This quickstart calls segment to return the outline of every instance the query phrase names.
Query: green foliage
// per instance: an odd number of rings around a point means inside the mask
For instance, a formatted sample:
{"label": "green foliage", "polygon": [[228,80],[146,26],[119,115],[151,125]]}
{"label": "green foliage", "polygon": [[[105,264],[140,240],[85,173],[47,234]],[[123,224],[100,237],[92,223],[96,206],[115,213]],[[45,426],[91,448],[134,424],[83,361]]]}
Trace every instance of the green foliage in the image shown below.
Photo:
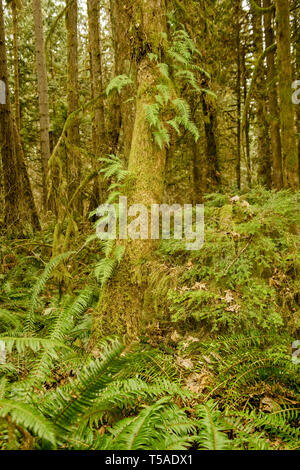
{"label": "green foliage", "polygon": [[[159,63],[156,55],[151,53],[148,55],[151,61],[156,62],[160,76],[160,80],[156,88],[155,102],[146,106],[146,118],[155,140],[156,144],[161,148],[165,145],[170,146],[170,128],[175,129],[176,133],[179,134],[181,125],[186,131],[190,133],[197,143],[200,135],[197,127],[192,120],[191,111],[189,104],[182,96],[174,98],[179,92],[181,81],[195,92],[200,93],[205,92],[216,98],[212,92],[199,87],[195,71],[208,75],[207,73],[194,64],[194,56],[199,53],[194,42],[184,29],[173,31],[171,44],[167,51],[170,63]],[[170,119],[166,120],[164,116],[170,114],[171,111],[174,116]],[[170,68],[172,72],[172,79],[170,73]]]}
{"label": "green foliage", "polygon": [[115,77],[111,80],[106,89],[106,94],[107,96],[114,90],[118,90],[116,91],[120,94],[123,88],[128,85],[133,83],[132,79],[130,79],[127,75],[123,74]]}
{"label": "green foliage", "polygon": [[65,252],[60,254],[56,256],[48,262],[44,270],[44,271],[35,284],[33,289],[31,298],[30,303],[30,307],[28,313],[26,328],[30,331],[34,326],[34,321],[33,319],[34,311],[37,305],[40,292],[42,291],[45,286],[47,282],[52,276],[54,271],[61,262],[69,258],[74,252]]}
{"label": "green foliage", "polygon": [[230,441],[228,437],[223,431],[228,428],[224,427],[224,423],[221,418],[221,412],[216,408],[216,404],[212,399],[206,403],[198,407],[196,411],[197,415],[200,419],[198,425],[200,429],[199,434],[196,438],[200,448],[207,450],[224,450],[228,449],[230,445]]}
{"label": "green foliage", "polygon": [[176,262],[186,266],[179,285],[168,293],[170,311],[174,321],[196,322],[200,325],[205,319],[206,327],[213,331],[238,333],[242,331],[260,328],[265,331],[272,329],[280,330],[287,323],[291,331],[295,331],[299,323],[299,276],[300,270],[297,227],[300,223],[298,195],[287,191],[269,192],[259,187],[242,196],[237,202],[233,202],[227,197],[219,194],[207,196],[205,207],[205,243],[201,250],[190,253],[185,252],[181,241],[162,241],[160,252],[172,261],[176,255]]}

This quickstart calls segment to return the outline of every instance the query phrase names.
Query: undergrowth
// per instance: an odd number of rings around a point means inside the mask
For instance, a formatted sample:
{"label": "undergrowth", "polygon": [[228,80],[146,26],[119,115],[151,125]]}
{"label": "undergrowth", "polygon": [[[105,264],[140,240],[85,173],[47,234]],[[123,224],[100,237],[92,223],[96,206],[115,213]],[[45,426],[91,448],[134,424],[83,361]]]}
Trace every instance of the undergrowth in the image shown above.
{"label": "undergrowth", "polygon": [[[181,241],[169,240],[162,242],[149,279],[148,304],[150,299],[155,319],[137,342],[125,346],[119,338],[107,338],[97,345],[92,342],[92,315],[103,284],[103,275],[96,276],[102,261],[111,255],[111,247],[92,236],[86,241],[86,234],[79,237],[72,251],[51,258],[51,226],[34,239],[12,241],[1,244],[0,308],[0,449],[160,449],[295,449],[299,447],[299,365],[292,361],[292,343],[296,340],[299,326],[299,204],[296,195],[286,191],[275,193],[256,188],[246,195],[231,199],[229,195],[216,194],[208,196],[205,205],[205,244],[201,251],[186,252]],[[64,277],[55,275],[62,265]]]}

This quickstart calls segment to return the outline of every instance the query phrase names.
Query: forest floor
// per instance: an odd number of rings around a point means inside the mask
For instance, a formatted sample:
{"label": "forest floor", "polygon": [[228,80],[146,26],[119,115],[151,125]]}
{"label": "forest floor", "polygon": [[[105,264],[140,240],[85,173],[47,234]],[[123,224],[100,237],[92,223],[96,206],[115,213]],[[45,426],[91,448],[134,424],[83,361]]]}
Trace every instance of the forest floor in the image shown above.
{"label": "forest floor", "polygon": [[[13,438],[6,425],[0,423],[0,448],[94,448],[123,449],[133,448],[284,449],[299,448],[299,367],[293,344],[299,337],[300,283],[300,218],[299,195],[286,191],[272,192],[257,188],[244,195],[209,194],[205,202],[205,243],[200,251],[186,251],[181,240],[163,240],[150,267],[147,297],[152,309],[142,335],[125,348],[118,339],[110,339],[91,349],[92,321],[101,288],[96,278],[97,266],[104,256],[100,240],[90,237],[94,230],[89,222],[82,224],[69,254],[62,253],[50,259],[53,240],[53,227],[50,223],[39,235],[17,240],[1,239],[0,312],[0,339],[5,345],[0,362],[0,399],[7,404],[0,412],[5,419],[9,412],[17,426]],[[142,441],[129,439],[138,420],[144,418]],[[165,436],[153,430],[157,419],[161,419],[161,427],[168,430]],[[96,376],[101,378],[101,386],[94,390]],[[99,360],[107,363],[107,369],[99,369]],[[64,413],[64,402],[71,405],[68,413]],[[22,402],[26,410],[18,408]]]}

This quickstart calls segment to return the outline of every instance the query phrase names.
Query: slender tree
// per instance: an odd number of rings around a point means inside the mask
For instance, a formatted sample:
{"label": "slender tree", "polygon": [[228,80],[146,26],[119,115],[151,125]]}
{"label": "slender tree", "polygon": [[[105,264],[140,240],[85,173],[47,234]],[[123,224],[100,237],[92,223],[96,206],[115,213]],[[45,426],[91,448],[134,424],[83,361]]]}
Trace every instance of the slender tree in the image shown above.
{"label": "slender tree", "polygon": [[[88,17],[89,39],[90,62],[92,93],[92,98],[97,98],[94,110],[93,127],[93,148],[96,159],[103,155],[106,147],[105,116],[104,112],[103,87],[102,65],[100,35],[100,4],[99,0],[88,0]],[[103,184],[101,185],[99,178],[95,177],[94,181],[92,197],[90,203],[90,210],[95,209],[100,202],[104,202],[104,196],[103,192],[104,188]]]}
{"label": "slender tree", "polygon": [[[69,115],[78,109],[79,105],[78,76],[78,34],[77,27],[78,7],[77,0],[66,0],[68,1],[72,1],[72,5],[66,11],[67,48],[67,93],[68,115]],[[79,122],[77,118],[73,119],[71,124],[67,131],[67,162],[69,189],[69,197],[70,199],[80,182],[81,167],[80,154],[78,149],[79,145]],[[79,199],[73,201],[76,207],[80,203]]]}
{"label": "slender tree", "polygon": [[136,64],[132,57],[135,53],[134,41],[132,41],[133,37],[129,32],[133,32],[138,25],[139,28],[139,23],[134,21],[135,19],[133,14],[134,8],[133,2],[129,1],[125,3],[123,0],[110,0],[110,11],[114,51],[115,57],[115,75],[126,75],[131,77],[134,83],[130,86],[123,89],[118,99],[118,103],[119,113],[115,110],[113,118],[115,132],[118,136],[118,148],[124,156],[126,161],[128,161],[134,125],[135,107],[135,101],[133,97],[136,91]]}
{"label": "slender tree", "polygon": [[[256,114],[257,132],[258,136],[257,141],[258,176],[258,181],[268,188],[271,188],[272,183],[271,174],[271,160],[269,134],[269,128],[266,116],[266,98],[265,93],[266,89],[265,82],[265,69],[264,64],[261,64],[258,71],[256,80],[255,89]],[[264,49],[263,44],[263,30],[262,17],[261,13],[252,8],[253,43],[254,51],[254,56],[257,62]],[[258,7],[261,7],[261,0],[257,0]]]}
{"label": "slender tree", "polygon": [[241,187],[241,0],[236,0],[236,51],[237,57],[236,61],[237,65],[236,86],[237,106],[237,145],[236,168],[236,180],[237,188],[240,189]]}
{"label": "slender tree", "polygon": [[5,38],[4,15],[3,11],[2,0],[0,0],[0,77],[2,92],[5,92],[0,104],[0,143],[4,184],[4,197],[5,201],[4,216],[4,224],[8,230],[17,233],[22,231],[22,194],[20,181],[20,177],[18,172],[17,159],[14,138],[14,129],[8,81],[8,72],[6,46]]}
{"label": "slender tree", "polygon": [[[272,184],[275,189],[281,189],[283,185],[282,163],[280,130],[279,115],[277,89],[276,82],[275,59],[275,51],[271,50],[266,58],[267,64],[267,76],[266,83],[268,98],[268,105],[269,115],[268,117],[270,125],[270,135],[272,159]],[[265,40],[266,48],[269,48],[274,42],[274,33],[272,23],[273,11],[266,11],[264,14],[264,22]],[[271,5],[271,0],[264,0],[263,4],[264,8],[269,9]]]}
{"label": "slender tree", "polygon": [[298,155],[297,150],[295,130],[295,118],[292,100],[292,70],[291,51],[290,28],[290,4],[289,0],[276,0],[277,45],[278,65],[278,73],[280,108],[281,139],[282,145],[283,172],[284,186],[296,189],[299,187]]}
{"label": "slender tree", "polygon": [[18,51],[18,9],[16,0],[12,0],[11,5],[12,10],[13,32],[13,43],[14,65],[14,95],[15,115],[17,128],[20,133],[21,127],[21,117],[20,102],[19,79],[19,74]]}
{"label": "slender tree", "polygon": [[49,128],[50,124],[49,115],[49,102],[47,77],[46,62],[44,46],[43,21],[41,2],[41,0],[33,0],[32,4],[34,21],[35,35],[36,66],[38,87],[39,105],[40,135],[41,161],[42,170],[43,200],[43,207],[45,211],[47,208],[47,184],[48,164],[50,156],[50,151]]}

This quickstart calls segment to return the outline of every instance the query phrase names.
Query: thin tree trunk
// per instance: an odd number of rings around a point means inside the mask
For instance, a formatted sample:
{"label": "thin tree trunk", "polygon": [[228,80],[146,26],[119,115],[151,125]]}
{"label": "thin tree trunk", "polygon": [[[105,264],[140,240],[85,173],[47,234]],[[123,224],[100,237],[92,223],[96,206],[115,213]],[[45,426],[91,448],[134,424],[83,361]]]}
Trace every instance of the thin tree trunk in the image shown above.
{"label": "thin tree trunk", "polygon": [[[271,177],[271,162],[269,136],[269,128],[266,116],[265,81],[265,68],[263,63],[259,69],[257,76],[255,88],[256,113],[257,131],[258,136],[257,140],[258,160],[258,182],[270,189],[272,184]],[[256,59],[256,62],[263,52],[263,40],[262,19],[262,15],[252,8],[253,41],[255,61]],[[261,7],[261,0],[257,0],[258,7]]]}
{"label": "thin tree trunk", "polygon": [[45,211],[47,208],[47,184],[48,164],[50,156],[50,152],[49,129],[50,125],[49,116],[49,103],[48,92],[47,75],[45,53],[44,46],[43,23],[41,0],[33,0],[33,10],[35,34],[36,62],[37,76],[39,100],[40,130],[41,163],[42,169],[43,201],[43,207]]}
{"label": "thin tree trunk", "polygon": [[[246,149],[247,171],[247,178],[248,186],[250,187],[252,182],[251,167],[250,144],[250,137],[249,135],[250,127],[249,112],[246,113],[245,124],[245,143]],[[245,106],[247,95],[247,75],[246,58],[246,54],[245,47],[243,47],[242,54],[242,58],[243,80],[243,102],[244,106]]]}
{"label": "thin tree trunk", "polygon": [[240,13],[241,8],[240,1],[241,0],[237,0],[236,12],[237,16],[236,35],[237,64],[236,94],[237,98],[237,145],[236,168],[236,183],[239,190],[241,189],[241,51],[240,38],[241,34]]}
{"label": "thin tree trunk", "polygon": [[290,31],[290,18],[289,14],[290,8],[290,4],[289,0],[276,0],[277,45],[278,61],[278,74],[279,86],[280,108],[281,139],[282,145],[283,172],[284,186],[296,189],[299,187],[299,180],[298,159],[295,130],[295,119],[292,98],[292,67],[291,54]]}
{"label": "thin tree trunk", "polygon": [[19,77],[18,54],[18,16],[17,9],[16,0],[12,0],[12,9],[13,31],[13,41],[14,63],[14,93],[15,115],[17,128],[20,133],[21,127],[21,115],[20,106],[19,83]]}
{"label": "thin tree trunk", "polygon": [[[67,46],[67,93],[68,115],[75,111],[79,106],[78,77],[78,42],[77,21],[78,11],[77,0],[73,0],[71,7],[66,12]],[[78,150],[79,144],[79,122],[75,118],[67,132],[67,158],[69,198],[71,198],[74,192],[80,183],[80,176],[81,172],[80,157]],[[80,200],[77,198],[74,202],[74,207],[80,210]]]}
{"label": "thin tree trunk", "polygon": [[[89,43],[90,53],[91,80],[92,90],[92,98],[100,97],[103,92],[102,61],[101,56],[100,27],[100,4],[99,0],[88,0],[87,4],[88,8]],[[96,161],[104,154],[106,147],[105,119],[103,98],[100,98],[97,102],[94,110],[93,127],[93,149]],[[105,198],[103,185],[101,185],[98,176],[94,180],[92,196],[90,203],[90,210],[95,209],[100,202],[104,202]],[[96,165],[94,161],[92,165]]]}
{"label": "thin tree trunk", "polygon": [[[217,145],[215,136],[216,128],[216,119],[214,105],[211,101],[209,97],[202,95],[202,104],[204,120],[204,125],[206,140],[206,163],[207,167],[206,176],[206,182],[205,186],[207,191],[214,192],[218,190],[221,182],[220,178],[220,174],[218,156]],[[205,83],[203,83],[205,87],[209,86]]]}
{"label": "thin tree trunk", "polygon": [[4,184],[4,197],[5,201],[4,216],[4,225],[9,232],[16,233],[21,233],[22,229],[21,221],[22,219],[22,195],[20,182],[20,178],[18,173],[17,160],[14,140],[13,119],[11,109],[11,104],[8,83],[8,72],[6,48],[4,22],[4,18],[2,0],[0,0],[0,77],[2,92],[5,87],[5,99],[0,102],[0,143]]}
{"label": "thin tree trunk", "polygon": [[[131,40],[129,31],[134,31],[136,24],[133,12],[134,8],[133,1],[124,2],[123,0],[110,0],[110,4],[112,32],[115,56],[115,76],[124,75],[131,76],[134,82],[136,81],[136,65],[132,58],[134,51]],[[128,161],[131,145],[134,124],[135,108],[135,102],[133,98],[136,92],[136,87],[134,83],[133,85],[124,88],[118,98],[119,106],[115,106],[113,119],[115,123],[115,131],[119,136],[118,146],[126,161]]]}
{"label": "thin tree trunk", "polygon": [[[266,57],[267,65],[267,84],[266,82],[268,96],[270,131],[270,135],[272,154],[272,183],[274,188],[278,190],[282,188],[283,184],[282,164],[280,131],[279,116],[278,101],[276,83],[275,76],[276,78],[275,65],[275,52],[271,51]],[[269,12],[264,14],[264,24],[266,48],[270,47],[274,42],[274,34],[272,26],[272,19],[273,13]],[[270,7],[271,4],[271,0],[264,0],[262,5],[266,8]]]}

